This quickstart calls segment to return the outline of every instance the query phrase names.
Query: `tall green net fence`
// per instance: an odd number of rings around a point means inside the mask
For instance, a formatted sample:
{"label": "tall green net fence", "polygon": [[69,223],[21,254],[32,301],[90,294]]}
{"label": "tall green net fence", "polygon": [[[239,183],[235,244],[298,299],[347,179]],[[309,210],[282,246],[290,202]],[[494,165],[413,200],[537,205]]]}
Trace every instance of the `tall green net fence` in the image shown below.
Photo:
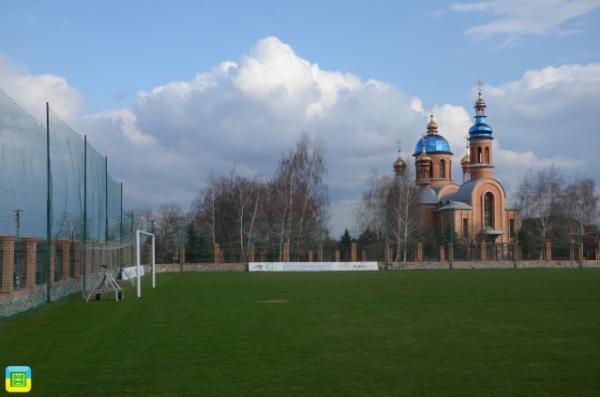
{"label": "tall green net fence", "polygon": [[108,272],[117,275],[120,268],[134,265],[134,232],[138,227],[132,214],[123,211],[123,186],[109,175],[107,159],[48,107],[47,120],[38,121],[0,90],[0,272],[0,301],[20,290],[49,295],[54,298],[90,289]]}

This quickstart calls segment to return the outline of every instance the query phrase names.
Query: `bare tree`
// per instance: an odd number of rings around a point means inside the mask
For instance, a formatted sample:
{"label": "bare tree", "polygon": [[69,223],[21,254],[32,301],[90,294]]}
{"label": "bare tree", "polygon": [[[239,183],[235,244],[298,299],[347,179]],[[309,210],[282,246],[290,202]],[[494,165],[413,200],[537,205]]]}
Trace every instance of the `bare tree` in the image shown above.
{"label": "bare tree", "polygon": [[370,230],[376,234],[378,240],[382,239],[387,240],[392,238],[396,246],[395,260],[406,261],[410,243],[414,242],[419,238],[423,228],[422,216],[419,201],[419,190],[411,179],[409,170],[405,169],[402,173],[394,176],[373,174],[369,181],[369,187],[363,194],[362,200],[358,210],[358,221],[363,230]]}
{"label": "bare tree", "polygon": [[524,218],[531,218],[535,226],[538,238],[537,245],[540,250],[540,258],[542,254],[541,248],[544,242],[547,240],[552,227],[551,217],[560,214],[560,210],[562,191],[562,187],[564,183],[564,174],[560,169],[554,166],[550,166],[536,171],[529,170],[523,179],[518,189],[518,205]]}
{"label": "bare tree", "polygon": [[391,182],[388,189],[388,213],[386,218],[389,224],[389,229],[396,242],[396,260],[401,260],[406,263],[407,257],[408,243],[417,239],[421,232],[423,227],[419,198],[419,190],[411,180],[407,168],[400,174],[395,176]]}
{"label": "bare tree", "polygon": [[157,223],[156,227],[157,253],[158,260],[165,262],[170,262],[176,256],[178,256],[184,233],[185,223],[185,215],[177,205],[169,204],[171,205],[161,205],[158,211]]}
{"label": "bare tree", "polygon": [[575,220],[576,226],[576,241],[581,242],[584,236],[585,227],[594,223],[598,214],[598,202],[599,198],[595,188],[595,184],[593,180],[588,178],[577,177],[563,190],[562,201],[562,207],[565,216]]}

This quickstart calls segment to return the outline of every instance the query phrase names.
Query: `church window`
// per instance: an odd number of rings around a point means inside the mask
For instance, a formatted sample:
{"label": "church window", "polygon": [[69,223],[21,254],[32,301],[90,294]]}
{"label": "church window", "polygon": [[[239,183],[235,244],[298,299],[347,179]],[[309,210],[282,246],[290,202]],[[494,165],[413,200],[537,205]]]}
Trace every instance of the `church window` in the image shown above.
{"label": "church window", "polygon": [[482,163],[482,152],[481,147],[478,147],[477,150],[477,163]]}
{"label": "church window", "polygon": [[429,178],[432,179],[433,177],[433,166],[432,164],[429,168],[428,166],[429,174]]}
{"label": "church window", "polygon": [[468,239],[469,235],[468,223],[468,219],[466,218],[464,218],[463,221],[463,237],[466,239]]}
{"label": "church window", "polygon": [[443,158],[440,162],[439,167],[439,174],[440,178],[445,178],[446,176],[446,163],[444,159]]}
{"label": "church window", "polygon": [[484,194],[484,227],[488,227],[493,228],[494,226],[494,198],[492,193],[488,192]]}
{"label": "church window", "polygon": [[490,164],[490,156],[489,147],[486,147],[485,150],[485,157],[486,163]]}

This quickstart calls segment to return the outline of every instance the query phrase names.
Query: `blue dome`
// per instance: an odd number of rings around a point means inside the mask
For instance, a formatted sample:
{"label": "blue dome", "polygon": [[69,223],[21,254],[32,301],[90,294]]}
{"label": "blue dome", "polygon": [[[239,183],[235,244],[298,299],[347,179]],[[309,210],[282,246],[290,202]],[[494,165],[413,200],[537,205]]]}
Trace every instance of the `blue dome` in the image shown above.
{"label": "blue dome", "polygon": [[469,133],[470,137],[474,138],[481,137],[491,138],[493,131],[491,127],[485,122],[485,116],[476,116],[474,125],[469,129]]}
{"label": "blue dome", "polygon": [[442,153],[446,153],[451,154],[450,146],[446,139],[440,135],[436,134],[426,134],[423,138],[418,140],[415,149],[414,156],[419,155],[422,151],[422,146],[424,142],[427,154]]}

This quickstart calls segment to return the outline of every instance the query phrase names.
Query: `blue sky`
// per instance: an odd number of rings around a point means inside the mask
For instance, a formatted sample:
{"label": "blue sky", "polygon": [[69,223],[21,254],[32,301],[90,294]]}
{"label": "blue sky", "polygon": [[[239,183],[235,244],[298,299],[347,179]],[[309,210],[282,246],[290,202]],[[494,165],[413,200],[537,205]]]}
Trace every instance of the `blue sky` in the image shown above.
{"label": "blue sky", "polygon": [[[0,3],[0,88],[38,118],[47,99],[62,118],[84,133],[99,150],[109,155],[111,173],[124,181],[129,207],[153,207],[172,202],[186,209],[209,176],[235,169],[247,175],[270,175],[282,150],[291,146],[303,129],[327,145],[333,226],[336,233],[354,226],[352,212],[371,172],[389,172],[399,141],[408,153],[425,128],[429,107],[433,107],[442,134],[449,140],[458,160],[464,152],[464,136],[471,122],[475,82],[483,79],[490,123],[495,129],[496,176],[510,189],[528,169],[555,164],[571,174],[596,176],[600,163],[594,148],[600,147],[600,122],[591,116],[600,106],[600,0],[489,0],[454,2],[322,1],[183,2],[173,1],[55,1],[16,1]],[[575,132],[578,140],[588,144],[572,145]]]}
{"label": "blue sky", "polygon": [[416,2],[364,1],[170,1],[106,1],[90,3],[80,1],[34,2],[3,2],[3,22],[0,27],[1,51],[33,73],[52,73],[66,77],[85,96],[85,109],[90,112],[111,109],[116,99],[132,103],[136,92],[172,81],[189,80],[199,71],[206,70],[225,60],[235,60],[258,40],[268,36],[276,36],[293,47],[302,56],[317,63],[324,69],[348,71],[361,77],[385,81],[411,92],[417,92],[430,104],[448,102],[469,104],[472,85],[478,78],[493,84],[518,79],[524,70],[553,65],[596,62],[600,54],[600,14],[597,10],[566,22],[559,30],[542,35],[521,37],[514,45],[504,45],[505,37],[497,37],[486,40],[469,39],[464,33],[468,28],[494,20],[494,13],[458,12],[451,9],[453,3],[441,1]]}

